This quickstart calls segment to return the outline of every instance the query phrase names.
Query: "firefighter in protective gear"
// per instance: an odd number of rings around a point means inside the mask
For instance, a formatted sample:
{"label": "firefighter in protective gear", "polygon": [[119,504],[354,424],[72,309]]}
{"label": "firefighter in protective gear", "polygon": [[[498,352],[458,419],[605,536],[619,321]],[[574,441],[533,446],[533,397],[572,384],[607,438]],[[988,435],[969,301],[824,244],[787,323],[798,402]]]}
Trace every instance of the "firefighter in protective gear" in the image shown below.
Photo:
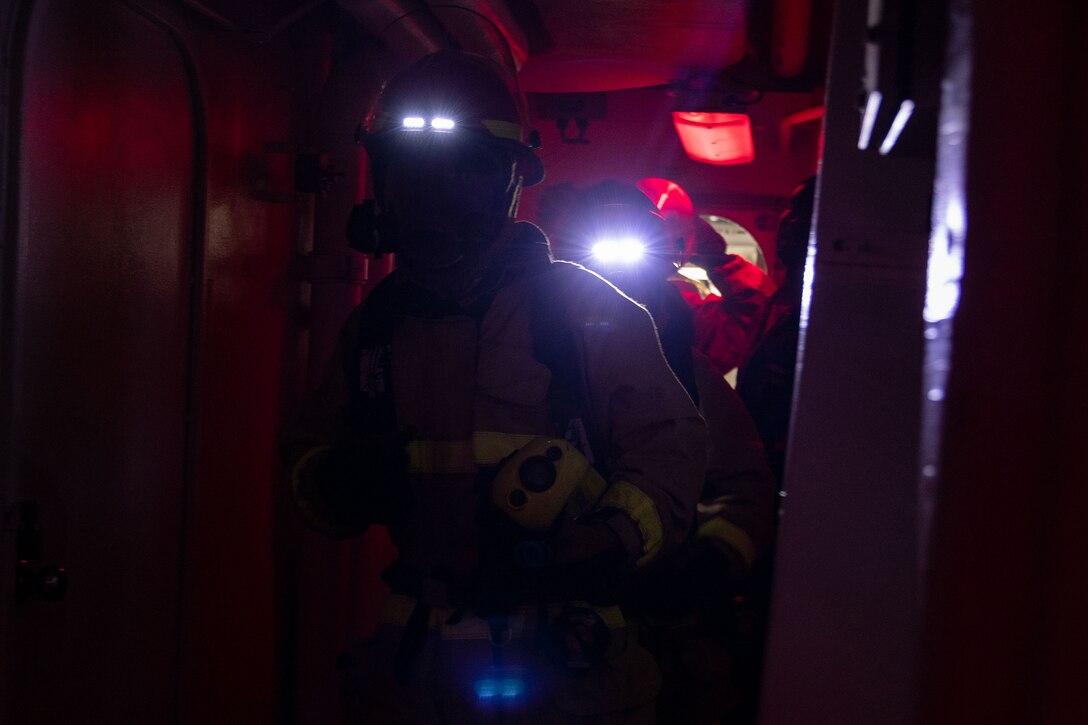
{"label": "firefighter in protective gear", "polygon": [[667,359],[682,382],[692,389],[708,427],[708,469],[691,535],[680,547],[631,575],[624,606],[639,615],[641,642],[653,652],[663,670],[663,689],[657,705],[661,722],[714,723],[740,698],[729,677],[731,609],[733,597],[743,590],[746,575],[769,548],[773,535],[775,485],[756,428],[737,394],[693,346],[691,312],[669,279],[669,261],[679,257],[668,241],[665,223],[650,200],[636,188],[609,179],[582,191],[554,240],[557,256],[586,257],[596,239],[608,238],[607,226],[627,237],[638,229],[644,256],[627,264],[649,263],[642,274],[607,274],[608,262],[594,264],[624,291],[645,305],[657,323]]}
{"label": "firefighter in protective gear", "polygon": [[[518,106],[498,70],[480,58],[449,50],[424,58],[398,74],[387,85],[360,136],[371,159],[376,200],[359,237],[396,254],[396,267],[344,323],[336,364],[286,447],[296,501],[312,524],[333,536],[350,536],[375,523],[387,525],[399,556],[383,577],[392,589],[376,635],[341,657],[348,722],[481,722],[493,716],[505,722],[649,722],[660,677],[651,657],[635,643],[607,584],[678,546],[691,525],[706,462],[705,424],[661,354],[649,315],[598,277],[574,265],[553,262],[540,229],[514,220],[521,187],[542,179],[541,164],[528,146]],[[576,520],[560,516],[546,534],[546,557],[529,568],[514,567],[492,527],[491,483],[511,456],[543,435],[565,438],[600,471],[607,484],[599,500]]]}
{"label": "firefighter in protective gear", "polygon": [[737,255],[727,253],[725,240],[704,218],[696,217],[694,243],[686,255],[687,261],[706,270],[708,277],[720,294],[704,294],[693,288],[689,280],[678,278],[674,281],[693,310],[695,335],[694,344],[718,373],[725,375],[742,366],[748,359],[757,344],[765,325],[775,287],[770,277],[758,267]]}
{"label": "firefighter in protective gear", "polygon": [[650,311],[655,321],[663,351],[671,368],[694,401],[698,401],[692,357],[692,319],[689,311],[678,294],[661,283],[675,270],[683,251],[681,242],[664,233],[665,220],[647,196],[636,187],[611,179],[606,179],[588,188],[561,190],[566,203],[550,215],[549,237],[555,257],[581,264],[601,275]]}
{"label": "firefighter in protective gear", "polygon": [[800,314],[804,272],[815,197],[816,177],[810,177],[792,190],[788,205],[781,216],[776,245],[777,256],[787,271],[781,287],[770,297],[767,306],[767,314],[756,345],[748,362],[742,367],[738,378],[737,391],[751,411],[767,450],[772,469],[781,483],[786,459],[786,448],[793,398],[800,324]]}
{"label": "firefighter in protective gear", "polygon": [[689,196],[678,184],[667,179],[650,177],[640,180],[638,187],[656,206],[665,218],[667,235],[682,245],[682,263],[703,269],[711,285],[706,285],[677,274],[671,278],[693,310],[694,346],[721,375],[730,374],[746,361],[757,343],[768,313],[768,300],[775,289],[773,281],[763,270],[737,255],[727,253],[725,239],[703,218],[697,214]]}

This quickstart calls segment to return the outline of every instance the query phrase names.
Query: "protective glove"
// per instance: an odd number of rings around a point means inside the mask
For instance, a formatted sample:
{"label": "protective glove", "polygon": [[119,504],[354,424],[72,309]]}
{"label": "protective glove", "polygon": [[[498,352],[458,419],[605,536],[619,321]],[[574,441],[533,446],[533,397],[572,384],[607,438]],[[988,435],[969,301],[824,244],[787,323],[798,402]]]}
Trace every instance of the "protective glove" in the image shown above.
{"label": "protective glove", "polygon": [[735,576],[730,558],[717,547],[704,539],[692,538],[673,551],[636,572],[625,582],[623,599],[625,605],[657,621],[675,621],[688,617],[702,606],[727,607],[735,588]]}
{"label": "protective glove", "polygon": [[757,294],[767,297],[773,294],[775,287],[771,278],[755,265],[735,254],[724,254],[716,260],[706,260],[709,266],[704,267],[713,283],[717,286],[724,296],[742,297]]}
{"label": "protective glove", "polygon": [[627,565],[627,553],[618,534],[601,519],[584,522],[567,519],[560,523],[547,542],[548,552],[547,563],[535,571],[529,568],[525,572],[526,580],[532,588],[551,594],[562,595],[604,605],[619,602],[619,584]]}
{"label": "protective glove", "polygon": [[732,257],[737,256],[727,254],[723,252],[719,253],[706,253],[691,255],[688,260],[688,263],[704,270],[709,273],[719,267],[728,263]]}
{"label": "protective glove", "polygon": [[340,537],[360,533],[371,524],[396,524],[413,508],[414,502],[408,477],[409,456],[405,447],[412,436],[412,431],[403,430],[387,434],[349,440],[337,444],[321,456],[314,469],[312,487],[312,506],[319,507],[321,514],[333,524]]}

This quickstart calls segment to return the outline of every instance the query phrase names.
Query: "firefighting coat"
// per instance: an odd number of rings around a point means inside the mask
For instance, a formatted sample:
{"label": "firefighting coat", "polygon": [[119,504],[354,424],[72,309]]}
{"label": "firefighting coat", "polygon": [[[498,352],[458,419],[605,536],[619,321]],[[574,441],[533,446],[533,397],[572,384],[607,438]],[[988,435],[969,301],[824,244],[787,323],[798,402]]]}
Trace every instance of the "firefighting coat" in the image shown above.
{"label": "firefighting coat", "polygon": [[772,280],[756,266],[733,254],[726,263],[706,271],[723,296],[700,294],[688,280],[682,278],[674,281],[691,307],[694,315],[694,348],[707,359],[717,374],[724,375],[744,364],[752,353],[764,328],[770,306],[769,300],[775,289]]}
{"label": "firefighting coat", "polygon": [[[566,435],[605,473],[609,485],[597,507],[622,542],[632,564],[644,564],[679,542],[690,531],[707,464],[705,422],[665,361],[649,313],[598,276],[575,264],[550,261],[544,236],[533,226],[521,223],[490,290],[457,305],[436,299],[396,271],[380,283],[343,326],[338,355],[293,443],[293,476],[296,482],[311,474],[324,449],[352,435],[376,435],[393,430],[410,430],[408,479],[415,505],[408,516],[389,529],[403,568],[452,581],[470,574],[479,562],[480,534],[476,516],[480,475],[538,435]],[[566,420],[556,414],[556,360],[549,361],[549,330],[540,330],[542,319],[572,360],[557,361],[576,371],[583,405]],[[311,522],[320,527],[320,515],[310,510]]]}
{"label": "firefighting coat", "polygon": [[700,399],[700,407],[707,423],[709,439],[709,462],[704,489],[697,510],[696,535],[712,542],[730,558],[732,571],[738,576],[746,573],[771,545],[774,532],[776,480],[769,466],[763,444],[751,416],[738,395],[704,356],[695,353],[694,364]]}
{"label": "firefighting coat", "polygon": [[774,508],[776,481],[769,467],[764,446],[749,411],[715,364],[698,349],[692,347],[693,335],[692,312],[679,285],[663,283],[655,289],[646,291],[645,302],[658,327],[667,361],[687,388],[695,388],[694,398],[706,422],[708,434],[708,464],[704,486],[697,509],[695,535],[711,542],[729,558],[734,577],[741,577],[767,549],[773,537]]}

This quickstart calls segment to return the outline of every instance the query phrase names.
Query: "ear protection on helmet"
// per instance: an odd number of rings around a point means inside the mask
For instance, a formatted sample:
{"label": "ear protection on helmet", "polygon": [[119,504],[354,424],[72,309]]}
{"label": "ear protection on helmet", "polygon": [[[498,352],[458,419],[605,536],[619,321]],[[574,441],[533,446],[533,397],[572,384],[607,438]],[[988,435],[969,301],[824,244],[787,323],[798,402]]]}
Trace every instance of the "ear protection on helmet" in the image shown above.
{"label": "ear protection on helmet", "polygon": [[365,254],[373,254],[378,256],[396,251],[393,241],[395,237],[393,231],[395,218],[392,211],[379,213],[376,200],[369,199],[352,207],[346,226],[346,234],[349,245],[353,250]]}

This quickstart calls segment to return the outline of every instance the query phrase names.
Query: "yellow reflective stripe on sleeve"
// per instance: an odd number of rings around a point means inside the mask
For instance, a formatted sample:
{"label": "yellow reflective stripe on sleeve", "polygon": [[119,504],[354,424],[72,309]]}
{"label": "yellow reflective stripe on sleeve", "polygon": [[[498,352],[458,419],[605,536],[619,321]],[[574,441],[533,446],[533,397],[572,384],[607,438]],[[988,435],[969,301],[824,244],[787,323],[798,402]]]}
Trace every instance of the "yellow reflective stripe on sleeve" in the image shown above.
{"label": "yellow reflective stripe on sleeve", "polygon": [[412,471],[420,473],[470,473],[475,471],[478,465],[493,465],[499,462],[540,436],[536,434],[512,434],[497,432],[474,432],[471,441],[411,441],[407,446]]}
{"label": "yellow reflective stripe on sleeve", "polygon": [[619,606],[613,605],[609,606],[603,605],[599,605],[588,602],[577,600],[569,602],[570,606],[586,608],[594,612],[598,615],[609,630],[616,630],[621,629],[626,626],[626,621]]}
{"label": "yellow reflective stripe on sleeve", "polygon": [[661,520],[654,503],[644,492],[632,484],[623,480],[613,482],[604,494],[598,506],[600,508],[613,508],[621,510],[631,517],[637,525],[642,538],[643,554],[635,564],[640,566],[652,559],[660,549],[663,541],[663,530]]}
{"label": "yellow reflective stripe on sleeve", "polygon": [[696,535],[699,537],[715,539],[723,542],[738,552],[747,566],[751,567],[756,558],[756,549],[749,535],[737,525],[722,518],[712,518],[699,526]]}
{"label": "yellow reflective stripe on sleeve", "polygon": [[[401,627],[406,626],[419,600],[406,595],[394,593],[388,593],[386,597],[378,620],[380,624],[388,624]],[[434,626],[435,616],[430,617],[429,626]]]}
{"label": "yellow reflective stripe on sleeve", "polygon": [[474,432],[473,437],[473,445],[476,462],[480,465],[494,465],[540,436],[539,434],[513,434],[498,432]]}
{"label": "yellow reflective stripe on sleeve", "polygon": [[428,441],[412,440],[406,446],[409,457],[410,470],[417,473],[431,474],[442,473],[474,473],[476,469],[476,462],[474,458],[472,443],[466,440],[456,441]]}
{"label": "yellow reflective stripe on sleeve", "polygon": [[495,137],[503,138],[516,141],[520,141],[521,135],[521,126],[517,123],[500,120],[483,119],[480,123]]}
{"label": "yellow reflective stripe on sleeve", "polygon": [[340,538],[360,531],[346,531],[344,527],[324,515],[323,510],[327,511],[319,499],[311,500],[316,494],[316,483],[312,469],[317,461],[333,447],[326,445],[321,445],[309,449],[298,458],[290,473],[290,484],[293,501],[296,508],[311,527],[328,536],[335,538]]}
{"label": "yellow reflective stripe on sleeve", "polygon": [[302,477],[314,458],[322,455],[332,449],[329,445],[322,445],[308,449],[298,460],[292,468],[290,482],[292,491],[298,497]]}
{"label": "yellow reflective stripe on sleeve", "polygon": [[704,516],[715,516],[724,510],[731,504],[744,501],[741,496],[734,494],[725,494],[714,499],[708,502],[699,502],[696,507],[698,513]]}
{"label": "yellow reflective stripe on sleeve", "polygon": [[[448,640],[485,640],[490,638],[490,627],[487,621],[470,613],[453,626],[447,621],[456,610],[451,607],[434,607],[428,622],[428,628],[441,630],[441,638]],[[619,630],[628,625],[619,606],[613,605],[604,606],[581,601],[554,600],[548,603],[548,620],[553,621],[566,609],[573,606],[588,609],[598,614],[608,630]],[[386,597],[379,619],[380,624],[402,627],[406,626],[419,601],[413,597],[391,592]],[[539,605],[518,605],[511,610],[509,623],[516,636],[523,636],[539,623]]]}

